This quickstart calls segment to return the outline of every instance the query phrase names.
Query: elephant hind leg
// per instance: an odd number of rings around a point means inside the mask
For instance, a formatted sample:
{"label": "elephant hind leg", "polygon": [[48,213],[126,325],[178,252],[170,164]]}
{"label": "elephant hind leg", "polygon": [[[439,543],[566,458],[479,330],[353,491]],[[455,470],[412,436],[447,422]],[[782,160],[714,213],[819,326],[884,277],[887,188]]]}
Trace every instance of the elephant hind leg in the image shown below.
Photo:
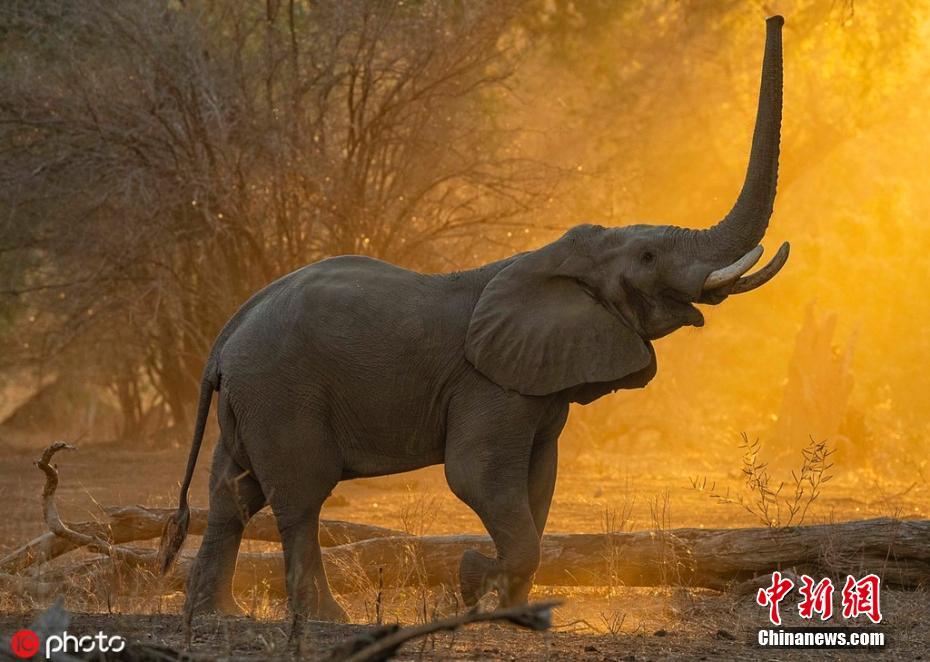
{"label": "elephant hind leg", "polygon": [[319,542],[319,506],[308,512],[278,517],[278,524],[281,535],[285,563],[286,581],[292,614],[298,627],[305,618],[343,622],[348,620],[347,614],[331,593],[322,560],[322,552]]}
{"label": "elephant hind leg", "polygon": [[332,595],[326,577],[319,540],[319,521],[322,504],[342,477],[342,459],[339,448],[331,441],[332,434],[327,425],[316,419],[310,407],[301,407],[294,411],[285,398],[276,401],[278,407],[252,408],[240,427],[241,432],[252,466],[273,511],[282,542],[289,607],[293,618],[289,641],[300,649],[302,623],[306,618],[347,621],[345,612]]}
{"label": "elephant hind leg", "polygon": [[280,447],[297,449],[304,445],[301,454],[289,456],[287,465],[276,464],[261,477],[274,513],[281,537],[285,564],[285,575],[290,609],[294,620],[290,638],[299,642],[303,622],[306,618],[347,622],[347,615],[331,593],[323,564],[319,535],[320,509],[341,476],[341,462],[330,449],[317,443],[302,444],[292,439],[290,444],[279,438]]}
{"label": "elephant hind leg", "polygon": [[265,505],[265,497],[257,480],[234,461],[221,440],[215,450],[210,482],[210,500],[207,529],[188,579],[187,596],[184,613],[188,624],[195,612],[242,613],[231,592],[237,556],[244,528],[249,519]]}
{"label": "elephant hind leg", "polygon": [[348,622],[347,614],[331,593],[322,560],[322,552],[319,541],[319,522],[320,508],[331,487],[319,499],[307,504],[305,508],[294,508],[293,504],[288,505],[272,503],[281,537],[285,564],[285,574],[289,605],[292,617],[288,643],[296,648],[298,655],[302,654],[303,624],[306,619]]}

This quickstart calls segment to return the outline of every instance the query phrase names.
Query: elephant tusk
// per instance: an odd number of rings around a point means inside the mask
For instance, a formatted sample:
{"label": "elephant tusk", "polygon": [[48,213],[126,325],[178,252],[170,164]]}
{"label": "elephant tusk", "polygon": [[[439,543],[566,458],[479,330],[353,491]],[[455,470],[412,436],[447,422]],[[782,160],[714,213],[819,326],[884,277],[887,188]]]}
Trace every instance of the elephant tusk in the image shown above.
{"label": "elephant tusk", "polygon": [[714,290],[724,286],[733,284],[757,262],[763,253],[763,247],[758,245],[738,260],[730,265],[712,272],[707,276],[703,285],[703,291]]}
{"label": "elephant tusk", "polygon": [[779,272],[786,262],[790,251],[790,243],[784,242],[775,255],[765,266],[749,276],[741,278],[734,284],[730,291],[730,294],[737,294],[749,291],[757,288],[766,283]]}

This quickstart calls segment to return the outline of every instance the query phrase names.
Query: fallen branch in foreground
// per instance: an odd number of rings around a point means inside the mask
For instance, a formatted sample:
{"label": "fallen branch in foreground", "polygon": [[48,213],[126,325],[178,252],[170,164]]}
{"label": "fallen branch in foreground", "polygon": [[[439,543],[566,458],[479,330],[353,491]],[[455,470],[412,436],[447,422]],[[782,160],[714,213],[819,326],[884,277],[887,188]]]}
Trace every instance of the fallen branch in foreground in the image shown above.
{"label": "fallen branch in foreground", "polygon": [[46,524],[53,534],[68,541],[78,547],[82,546],[118,561],[122,561],[134,565],[143,565],[146,561],[145,557],[138,552],[131,549],[114,545],[104,539],[92,534],[82,533],[76,531],[67,526],[60,518],[54,496],[58,485],[58,475],[57,468],[51,465],[51,460],[55,453],[61,450],[76,450],[72,445],[62,442],[57,442],[47,448],[36,465],[46,476],[46,481],[43,491],[43,513]]}
{"label": "fallen branch in foreground", "polygon": [[[877,573],[886,586],[913,589],[930,585],[930,520],[900,520],[884,518],[835,524],[780,528],[718,529],[682,529],[605,534],[548,534],[543,537],[541,566],[536,576],[537,584],[555,586],[590,586],[617,585],[638,586],[679,585],[723,590],[783,568],[816,576]],[[494,548],[488,536],[415,536],[397,535],[360,540],[323,549],[324,560],[333,590],[343,593],[370,590],[382,583],[384,587],[455,585],[460,555],[470,547],[492,556]],[[75,578],[92,576],[94,587],[115,576],[124,582],[153,585],[154,550],[126,548],[100,536],[74,531],[59,521],[53,502],[58,473],[48,464],[55,447],[49,447],[39,464],[47,478],[44,495],[47,524],[55,536],[103,555],[34,577],[0,574],[0,586],[21,595],[46,596],[58,585],[61,590],[80,583]],[[262,584],[273,595],[284,595],[284,567],[281,553],[240,553],[235,580],[236,592],[246,592]],[[142,540],[152,538],[148,510],[137,508],[120,510],[127,543],[135,530]],[[161,588],[182,590],[191,565],[192,554],[186,552]]]}
{"label": "fallen branch in foreground", "polygon": [[332,650],[327,658],[328,662],[374,662],[392,658],[400,647],[409,641],[443,631],[454,631],[466,625],[482,622],[505,622],[536,631],[542,631],[550,628],[552,623],[551,613],[553,608],[560,605],[561,601],[555,600],[534,603],[487,612],[472,611],[462,614],[410,627],[384,626],[348,641]]}

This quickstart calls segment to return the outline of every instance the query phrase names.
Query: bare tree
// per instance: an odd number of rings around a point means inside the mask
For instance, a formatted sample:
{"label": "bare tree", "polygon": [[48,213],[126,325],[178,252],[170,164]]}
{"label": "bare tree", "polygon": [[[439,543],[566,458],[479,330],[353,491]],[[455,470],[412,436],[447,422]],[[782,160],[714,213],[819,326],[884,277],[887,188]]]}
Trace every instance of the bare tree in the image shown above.
{"label": "bare tree", "polygon": [[165,405],[176,424],[184,426],[211,340],[230,313],[260,286],[311,261],[333,254],[363,253],[426,270],[449,269],[470,258],[475,238],[500,236],[550,191],[554,173],[520,155],[519,136],[498,121],[510,101],[506,88],[520,55],[509,36],[521,3],[407,3],[192,0],[183,3],[93,0],[80,3],[10,2],[0,9],[0,55],[9,70],[0,83],[0,304],[7,363],[27,364],[49,374],[75,367],[95,383],[110,386],[125,416],[124,432],[131,436],[150,407]]}

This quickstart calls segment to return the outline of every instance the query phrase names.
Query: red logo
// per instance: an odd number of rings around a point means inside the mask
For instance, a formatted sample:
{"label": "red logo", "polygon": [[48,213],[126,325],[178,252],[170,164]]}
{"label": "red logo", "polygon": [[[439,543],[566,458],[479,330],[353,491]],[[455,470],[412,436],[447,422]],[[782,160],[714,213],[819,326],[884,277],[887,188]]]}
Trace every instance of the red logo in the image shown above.
{"label": "red logo", "polygon": [[[842,618],[853,619],[863,615],[877,625],[884,618],[881,612],[880,599],[881,579],[873,573],[858,580],[852,576],[848,576],[841,592],[842,602]],[[831,578],[824,578],[817,582],[810,576],[801,575],[801,585],[797,587],[802,599],[798,604],[798,613],[802,619],[813,619],[817,614],[823,622],[833,617],[833,603],[834,587]],[[758,605],[769,608],[769,617],[771,622],[776,625],[782,624],[778,605],[795,587],[795,583],[789,578],[776,571],[772,573],[771,585],[758,589],[756,600]]]}
{"label": "red logo", "polygon": [[834,587],[830,578],[823,578],[816,585],[812,578],[806,575],[801,575],[802,585],[798,588],[804,599],[798,605],[800,618],[812,619],[815,614],[820,614],[820,620],[825,621],[831,619],[833,612],[833,600]]}
{"label": "red logo", "polygon": [[769,617],[771,622],[776,625],[781,625],[781,619],[779,609],[779,604],[792,589],[794,587],[794,583],[791,579],[783,578],[780,572],[776,571],[772,573],[772,583],[770,587],[766,588],[760,588],[757,593],[756,602],[761,606],[769,606]]}
{"label": "red logo", "polygon": [[857,581],[853,576],[848,576],[842,591],[843,613],[843,618],[855,618],[861,615],[865,615],[874,623],[880,623],[882,619],[880,607],[880,578],[874,574],[870,574]]}
{"label": "red logo", "polygon": [[11,643],[11,649],[14,655],[20,658],[25,659],[31,658],[39,651],[40,643],[38,635],[33,631],[24,629],[17,632],[12,636]]}

